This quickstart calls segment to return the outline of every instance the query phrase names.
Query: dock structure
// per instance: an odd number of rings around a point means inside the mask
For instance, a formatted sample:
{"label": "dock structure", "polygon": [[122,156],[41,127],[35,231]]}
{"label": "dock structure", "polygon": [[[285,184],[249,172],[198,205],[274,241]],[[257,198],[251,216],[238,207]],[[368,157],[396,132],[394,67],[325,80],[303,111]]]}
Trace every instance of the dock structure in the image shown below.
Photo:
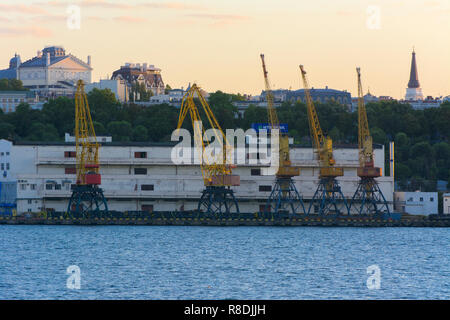
{"label": "dock structure", "polygon": [[302,215],[279,214],[275,215],[264,212],[232,214],[218,218],[207,216],[198,211],[180,212],[138,212],[105,212],[101,213],[95,212],[87,216],[75,216],[71,213],[65,212],[54,212],[14,216],[0,216],[0,224],[13,225],[68,225],[91,226],[95,225],[104,226],[112,225],[157,226],[265,226],[308,227],[312,226],[321,227],[450,227],[450,217],[443,215],[415,216],[396,213],[376,217],[372,215],[344,216]]}

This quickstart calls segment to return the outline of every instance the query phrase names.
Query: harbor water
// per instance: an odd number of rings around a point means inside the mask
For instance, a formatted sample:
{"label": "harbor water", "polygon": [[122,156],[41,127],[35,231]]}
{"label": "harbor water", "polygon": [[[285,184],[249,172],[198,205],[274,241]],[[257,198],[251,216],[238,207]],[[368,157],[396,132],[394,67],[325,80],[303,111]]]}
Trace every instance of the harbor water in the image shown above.
{"label": "harbor water", "polygon": [[[208,227],[186,226],[53,226],[31,225],[0,225],[0,299],[450,299],[450,232],[448,228],[344,228],[322,227]],[[72,282],[74,275],[66,271],[70,267],[80,271],[76,276],[79,281]]]}

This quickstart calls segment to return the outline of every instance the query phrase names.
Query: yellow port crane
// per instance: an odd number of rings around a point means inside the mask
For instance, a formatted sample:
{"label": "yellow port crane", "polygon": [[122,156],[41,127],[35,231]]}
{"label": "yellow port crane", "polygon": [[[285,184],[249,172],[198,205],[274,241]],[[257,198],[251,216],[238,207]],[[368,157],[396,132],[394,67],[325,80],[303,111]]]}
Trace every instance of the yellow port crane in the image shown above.
{"label": "yellow port crane", "polygon": [[[188,113],[191,119],[195,142],[199,156],[202,175],[205,187],[198,204],[198,211],[217,216],[225,214],[239,213],[239,208],[232,189],[230,187],[240,185],[240,180],[238,175],[232,175],[232,148],[206,100],[203,96],[199,87],[194,83],[183,97],[179,116],[178,120],[177,129],[180,129]],[[215,140],[220,146],[217,148],[212,148],[209,139],[204,139],[205,135],[205,129],[201,121],[200,111],[195,102],[197,98],[214,134]],[[207,149],[216,149],[221,149],[213,157]]]}
{"label": "yellow port crane", "polygon": [[279,130],[279,156],[278,169],[276,175],[276,179],[275,183],[265,207],[265,212],[275,212],[273,213],[288,212],[295,214],[300,213],[299,210],[302,210],[301,214],[305,212],[304,206],[302,198],[294,184],[292,177],[300,175],[300,168],[292,166],[290,159],[289,138],[287,132],[282,132],[276,110],[274,106],[274,101],[270,83],[268,76],[268,72],[266,67],[264,54],[260,54],[264,78],[266,92],[267,108],[268,117],[271,130],[275,129]]}
{"label": "yellow port crane", "polygon": [[350,204],[350,209],[352,213],[367,214],[380,214],[385,213],[389,214],[389,208],[386,200],[375,179],[381,176],[381,168],[374,166],[374,161],[373,142],[370,133],[366,109],[365,107],[363,90],[361,78],[361,70],[358,66],[356,69],[357,74],[358,92],[358,137],[359,159],[359,166],[357,169],[357,174],[360,178],[357,189]]}
{"label": "yellow port crane", "polygon": [[319,167],[319,184],[309,206],[308,213],[317,213],[321,215],[339,215],[343,213],[348,214],[348,207],[347,202],[335,177],[343,176],[344,172],[343,167],[335,167],[336,162],[333,155],[333,143],[330,137],[325,136],[321,128],[316,110],[310,93],[310,89],[305,70],[303,65],[299,65],[300,69],[304,88],[311,139],[314,152],[318,153]]}
{"label": "yellow port crane", "polygon": [[76,183],[72,192],[67,211],[77,215],[85,216],[89,214],[96,214],[108,210],[107,203],[102,190],[99,186],[101,183],[101,176],[99,172],[99,145],[96,140],[95,132],[90,112],[87,96],[84,90],[84,82],[80,79],[77,83],[77,89],[75,95],[75,131],[76,153]]}

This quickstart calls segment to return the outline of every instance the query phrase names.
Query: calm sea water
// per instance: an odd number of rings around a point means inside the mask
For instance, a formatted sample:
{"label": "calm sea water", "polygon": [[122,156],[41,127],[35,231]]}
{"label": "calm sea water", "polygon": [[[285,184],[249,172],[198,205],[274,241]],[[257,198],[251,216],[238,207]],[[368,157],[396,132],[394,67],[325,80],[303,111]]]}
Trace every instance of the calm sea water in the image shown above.
{"label": "calm sea water", "polygon": [[[442,228],[354,228],[284,227],[165,227],[101,226],[89,227],[67,226],[0,226],[0,299],[450,299],[450,230]],[[368,290],[367,285],[367,266],[377,265],[381,270],[380,290]],[[81,271],[81,289],[67,289],[67,268],[71,265],[78,265]]]}

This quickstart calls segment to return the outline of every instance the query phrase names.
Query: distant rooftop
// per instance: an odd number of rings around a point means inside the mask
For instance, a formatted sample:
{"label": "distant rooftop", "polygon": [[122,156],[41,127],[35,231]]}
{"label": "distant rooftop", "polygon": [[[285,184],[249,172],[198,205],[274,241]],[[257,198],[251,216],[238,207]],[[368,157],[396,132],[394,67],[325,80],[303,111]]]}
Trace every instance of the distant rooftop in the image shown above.
{"label": "distant rooftop", "polygon": [[58,46],[50,46],[45,48],[44,48],[42,52],[38,50],[37,56],[22,63],[20,67],[22,68],[33,67],[43,67],[47,65],[47,54],[49,55],[50,61],[49,65],[52,65],[69,57],[88,68],[92,67],[80,59],[70,54],[66,55],[65,48]]}

